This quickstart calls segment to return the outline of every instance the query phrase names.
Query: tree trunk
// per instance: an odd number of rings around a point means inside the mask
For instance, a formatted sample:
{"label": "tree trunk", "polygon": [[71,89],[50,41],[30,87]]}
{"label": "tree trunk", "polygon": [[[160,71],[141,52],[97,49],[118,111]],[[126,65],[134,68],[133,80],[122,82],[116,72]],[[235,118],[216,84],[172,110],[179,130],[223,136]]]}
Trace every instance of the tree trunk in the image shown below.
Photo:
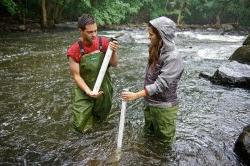
{"label": "tree trunk", "polygon": [[216,26],[220,26],[221,25],[220,14],[219,12],[216,16]]}
{"label": "tree trunk", "polygon": [[221,21],[220,17],[224,9],[224,5],[220,10],[219,8],[219,11],[216,16],[216,25],[215,23],[216,27],[221,27]]}
{"label": "tree trunk", "polygon": [[54,28],[55,24],[55,10],[57,10],[57,3],[52,1],[47,1],[46,5],[47,17],[47,28]]}
{"label": "tree trunk", "polygon": [[228,1],[224,1],[226,2],[223,2],[218,10],[219,10],[219,11],[216,16],[216,25],[217,27],[221,27],[221,16],[224,12],[224,11],[228,6],[229,2],[228,4]]}
{"label": "tree trunk", "polygon": [[58,12],[57,21],[60,22],[61,20],[62,15],[65,5],[65,4],[62,6],[61,6]]}
{"label": "tree trunk", "polygon": [[48,26],[47,13],[46,4],[46,0],[42,0],[42,27],[47,28]]}
{"label": "tree trunk", "polygon": [[55,22],[56,24],[58,21],[59,8],[59,4],[55,4],[57,5],[54,7],[53,13],[53,17],[52,18]]}
{"label": "tree trunk", "polygon": [[55,6],[53,13],[55,14],[53,14],[53,18],[55,23],[59,23],[61,18],[62,13],[65,6],[65,3],[67,2],[63,1],[63,4],[56,4],[56,8]]}
{"label": "tree trunk", "polygon": [[182,15],[185,10],[185,9],[187,5],[187,3],[186,2],[182,2],[181,4],[180,11],[178,15],[177,22],[178,25],[180,25],[183,23],[182,19],[183,21]]}
{"label": "tree trunk", "polygon": [[91,2],[92,6],[97,6],[97,0],[92,0],[92,4]]}
{"label": "tree trunk", "polygon": [[180,25],[181,23],[181,18],[182,20],[181,16],[182,18],[181,14],[182,16],[182,11],[180,11],[178,15],[177,21],[177,25]]}

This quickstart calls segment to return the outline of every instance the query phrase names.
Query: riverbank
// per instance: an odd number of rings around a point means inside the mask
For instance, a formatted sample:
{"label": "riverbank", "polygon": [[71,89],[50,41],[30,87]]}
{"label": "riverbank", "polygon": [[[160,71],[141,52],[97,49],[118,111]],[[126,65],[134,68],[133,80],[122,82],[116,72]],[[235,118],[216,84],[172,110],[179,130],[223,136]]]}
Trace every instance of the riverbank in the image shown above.
{"label": "riverbank", "polygon": [[[177,26],[179,32],[180,31],[192,31],[205,32],[203,31],[212,32],[217,32],[222,35],[226,34],[233,35],[248,35],[250,32],[250,27],[236,26],[229,24],[222,24],[220,27],[216,25],[212,25],[208,24],[204,25],[195,25],[189,24],[191,25],[184,24],[186,25]],[[117,25],[113,25],[103,26],[102,28],[106,30],[126,30],[141,29],[145,29],[147,26],[146,22],[142,24],[135,24]]]}
{"label": "riverbank", "polygon": [[[0,33],[9,32],[28,32],[32,33],[45,32],[52,32],[59,31],[76,30],[77,28],[77,22],[67,22],[56,24],[53,28],[47,29],[42,29],[39,23],[29,20],[25,20],[27,21],[23,24],[18,23],[15,21],[6,21],[2,20],[0,23]],[[178,26],[178,31],[186,31],[190,30],[195,31],[200,31],[217,32],[223,35],[225,34],[236,35],[246,35],[250,33],[250,27],[237,26],[230,24],[223,24],[220,26],[210,24],[202,25],[189,25],[185,24],[185,25]],[[148,26],[147,25],[146,23],[134,24],[129,23],[127,24],[113,25],[109,25],[99,26],[99,30],[127,30],[144,29]]]}

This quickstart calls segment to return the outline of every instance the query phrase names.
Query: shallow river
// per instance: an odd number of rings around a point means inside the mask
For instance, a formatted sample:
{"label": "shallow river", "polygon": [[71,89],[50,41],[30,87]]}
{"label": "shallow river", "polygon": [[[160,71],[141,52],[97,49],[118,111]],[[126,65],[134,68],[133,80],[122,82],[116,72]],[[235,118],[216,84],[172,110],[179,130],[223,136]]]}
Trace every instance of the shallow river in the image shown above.
{"label": "shallow river", "polygon": [[[78,38],[78,32],[64,32],[29,34],[21,33],[1,34],[0,55],[0,165],[110,165],[110,159],[116,148],[121,101],[119,94],[122,88],[129,88],[133,91],[143,88],[144,71],[147,60],[147,38],[145,30],[136,30],[132,31],[101,31],[100,35],[114,36],[119,33],[130,33],[135,39],[135,44],[121,44],[119,51],[119,66],[110,70],[114,85],[114,92],[112,112],[106,122],[98,127],[93,132],[82,135],[72,129],[70,121],[71,116],[70,107],[73,82],[70,76],[68,62],[65,53],[69,45]],[[199,72],[206,72],[212,74],[222,63],[226,61],[236,48],[240,47],[246,36],[222,36],[215,33],[187,31],[177,33],[176,45],[184,61],[185,70],[178,89],[180,108],[178,116],[176,140],[171,149],[164,150],[158,142],[145,136],[143,132],[144,121],[143,116],[144,100],[139,100],[128,103],[121,160],[115,164],[128,166],[137,165],[178,165],[182,166],[219,165],[240,165],[233,151],[234,143],[244,126],[250,123],[250,91],[238,88],[230,88],[212,84],[208,81],[199,77]]]}

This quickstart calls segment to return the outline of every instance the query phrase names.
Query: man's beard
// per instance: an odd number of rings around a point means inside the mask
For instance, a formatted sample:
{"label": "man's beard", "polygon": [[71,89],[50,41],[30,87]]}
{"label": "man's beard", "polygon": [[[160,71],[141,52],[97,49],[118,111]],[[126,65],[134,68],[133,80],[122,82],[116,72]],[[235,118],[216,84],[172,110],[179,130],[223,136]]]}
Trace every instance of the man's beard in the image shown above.
{"label": "man's beard", "polygon": [[94,44],[93,43],[93,39],[92,39],[88,37],[89,38],[86,38],[87,43],[90,45]]}

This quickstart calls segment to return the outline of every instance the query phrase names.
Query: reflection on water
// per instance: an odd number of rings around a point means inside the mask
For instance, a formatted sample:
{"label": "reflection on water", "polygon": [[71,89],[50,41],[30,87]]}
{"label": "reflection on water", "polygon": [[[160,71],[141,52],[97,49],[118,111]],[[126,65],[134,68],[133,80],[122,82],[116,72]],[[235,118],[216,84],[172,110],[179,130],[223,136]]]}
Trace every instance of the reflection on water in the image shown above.
{"label": "reflection on water", "polygon": [[[0,52],[0,88],[0,122],[0,165],[7,165],[143,165],[240,165],[233,153],[233,144],[244,126],[250,123],[250,98],[249,91],[237,88],[230,88],[214,85],[207,81],[198,77],[200,72],[207,72],[212,74],[232,53],[244,40],[243,36],[236,37],[228,36],[233,40],[225,40],[227,36],[200,34],[189,32],[178,32],[176,44],[185,64],[185,70],[178,90],[180,102],[180,108],[177,128],[176,141],[171,148],[166,149],[162,147],[156,139],[145,136],[143,130],[143,100],[129,102],[123,139],[123,146],[120,161],[117,161],[115,153],[119,119],[119,113],[121,102],[119,94],[122,89],[127,88],[133,91],[140,90],[143,86],[144,71],[147,60],[147,37],[143,31],[126,32],[132,33],[136,40],[135,44],[124,44],[120,46],[119,55],[119,67],[111,70],[114,86],[113,108],[108,120],[103,124],[96,127],[93,132],[82,135],[76,132],[71,128],[70,119],[71,89],[73,82],[70,76],[67,59],[65,53],[68,46],[79,37],[77,32],[59,32],[51,34],[46,33],[40,34],[32,34],[14,33],[1,35]],[[100,32],[104,35],[115,36],[116,31]]]}

